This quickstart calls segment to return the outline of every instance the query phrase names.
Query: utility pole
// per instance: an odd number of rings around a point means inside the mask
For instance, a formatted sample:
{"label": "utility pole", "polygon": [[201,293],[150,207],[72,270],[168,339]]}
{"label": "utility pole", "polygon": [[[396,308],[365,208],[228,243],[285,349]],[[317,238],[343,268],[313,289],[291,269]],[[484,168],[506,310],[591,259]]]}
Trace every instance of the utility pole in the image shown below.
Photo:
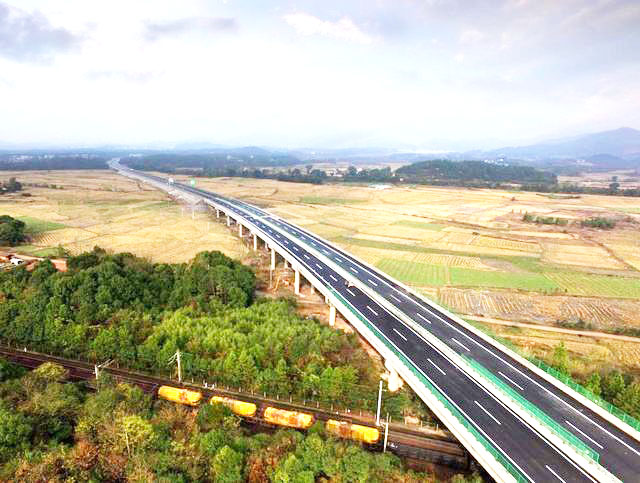
{"label": "utility pole", "polygon": [[383,381],[381,380],[380,379],[379,387],[379,391],[377,404],[376,419],[376,426],[380,426],[380,419],[381,401],[383,385]]}

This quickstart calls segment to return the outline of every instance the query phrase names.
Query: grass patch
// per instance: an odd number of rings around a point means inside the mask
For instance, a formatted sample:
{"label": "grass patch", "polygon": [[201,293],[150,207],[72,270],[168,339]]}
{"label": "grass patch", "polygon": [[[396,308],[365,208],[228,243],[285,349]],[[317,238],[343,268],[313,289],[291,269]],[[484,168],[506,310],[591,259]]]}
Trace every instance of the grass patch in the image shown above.
{"label": "grass patch", "polygon": [[640,298],[640,279],[635,279],[619,277],[568,272],[557,272],[548,274],[548,277],[554,281],[562,290],[572,294],[590,296],[597,296],[621,298]]}
{"label": "grass patch", "polygon": [[419,285],[430,285],[441,286],[447,284],[447,267],[414,262],[390,259],[382,259],[376,266],[393,277],[403,282]]}
{"label": "grass patch", "polygon": [[45,232],[64,228],[67,226],[63,224],[40,219],[27,216],[21,216],[16,218],[22,221],[26,224],[25,230],[25,234],[30,235],[34,235]]}
{"label": "grass patch", "polygon": [[412,245],[374,240],[362,239],[345,236],[335,238],[335,241],[342,243],[359,246],[390,250],[405,251],[423,253],[438,253],[441,251],[428,249],[416,245]]}
{"label": "grass patch", "polygon": [[445,228],[445,225],[434,223],[422,222],[407,220],[401,220],[391,223],[394,225],[405,226],[415,228],[435,231],[439,231]]}
{"label": "grass patch", "polygon": [[18,245],[20,246],[14,247],[18,253],[34,256],[43,257],[59,257],[64,255],[64,250],[59,247],[40,247],[32,245]]}
{"label": "grass patch", "polygon": [[301,203],[309,204],[330,205],[345,205],[361,203],[365,202],[368,200],[360,199],[354,199],[329,197],[311,196],[304,196],[299,199]]}
{"label": "grass patch", "polygon": [[535,273],[518,273],[494,271],[488,271],[469,269],[465,268],[451,267],[450,270],[452,285],[458,286],[481,287],[502,288],[541,292],[554,292],[559,289],[559,285],[555,282],[543,274]]}

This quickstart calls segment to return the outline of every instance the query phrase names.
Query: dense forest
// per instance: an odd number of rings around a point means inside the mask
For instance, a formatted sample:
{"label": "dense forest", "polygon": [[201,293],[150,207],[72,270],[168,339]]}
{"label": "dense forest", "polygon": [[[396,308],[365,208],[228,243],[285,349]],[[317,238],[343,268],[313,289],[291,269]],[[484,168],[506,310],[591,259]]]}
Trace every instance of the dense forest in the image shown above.
{"label": "dense forest", "polygon": [[[128,368],[167,375],[167,361],[179,348],[183,354],[183,372],[186,378],[234,386],[275,395],[287,395],[344,405],[356,409],[374,409],[377,377],[366,354],[359,346],[355,335],[347,335],[297,315],[291,301],[254,299],[255,276],[250,269],[218,252],[202,252],[189,264],[153,264],[129,254],[110,255],[99,249],[90,252],[68,259],[69,272],[57,272],[49,261],[42,262],[32,272],[20,267],[0,275],[0,341],[66,357],[103,361],[111,358]],[[404,409],[414,404],[416,411],[424,411],[407,390],[385,395],[385,410],[395,417],[401,416]]]}
{"label": "dense forest", "polygon": [[68,170],[91,169],[108,169],[107,162],[107,158],[103,157],[91,156],[84,157],[74,156],[54,155],[56,156],[29,156],[25,159],[15,159],[11,157],[0,157],[0,171],[16,171],[39,170]]}
{"label": "dense forest", "polygon": [[11,177],[8,181],[4,181],[0,183],[0,195],[6,193],[17,192],[22,190],[22,184],[18,181],[17,181],[15,177]]}
{"label": "dense forest", "polygon": [[24,222],[16,219],[8,215],[0,215],[0,245],[7,246],[13,246],[25,240],[24,230],[26,226]]}
{"label": "dense forest", "polygon": [[396,171],[396,175],[403,178],[405,182],[414,182],[421,183],[433,181],[448,181],[507,183],[536,183],[553,184],[557,183],[557,177],[552,173],[541,171],[530,166],[503,165],[488,163],[480,161],[465,161],[455,162],[447,160],[424,161],[401,167]]}
{"label": "dense forest", "polygon": [[[328,437],[321,426],[313,426],[306,435],[292,430],[280,430],[273,434],[252,434],[229,409],[219,404],[204,404],[197,410],[159,400],[154,401],[137,387],[111,382],[107,376],[100,376],[97,392],[88,391],[84,383],[67,382],[68,374],[61,367],[48,363],[28,373],[0,359],[0,481],[86,481],[187,482],[196,481],[233,482],[248,481],[254,483],[267,481],[309,483],[326,480],[352,482],[428,482],[436,479],[424,474],[407,471],[398,458],[388,453],[369,453],[356,444]],[[466,481],[458,475],[453,481]]]}
{"label": "dense forest", "polygon": [[186,173],[185,172],[202,174],[230,168],[250,168],[272,166],[288,166],[301,162],[291,154],[285,153],[271,152],[257,148],[247,148],[234,150],[221,150],[211,153],[164,153],[125,157],[121,159],[122,163],[134,169],[159,171],[171,173],[176,172]]}

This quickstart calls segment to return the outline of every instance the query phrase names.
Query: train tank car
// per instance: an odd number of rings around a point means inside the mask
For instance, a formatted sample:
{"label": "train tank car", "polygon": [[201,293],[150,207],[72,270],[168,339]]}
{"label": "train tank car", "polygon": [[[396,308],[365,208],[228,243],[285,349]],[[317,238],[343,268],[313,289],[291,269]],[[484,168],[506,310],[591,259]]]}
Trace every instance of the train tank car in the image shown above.
{"label": "train tank car", "polygon": [[313,423],[314,419],[313,415],[305,413],[293,411],[289,411],[272,407],[267,407],[264,412],[264,419],[268,422],[272,424],[300,429],[308,429]]}
{"label": "train tank car", "polygon": [[234,399],[221,396],[213,396],[210,401],[211,404],[215,403],[219,403],[224,405],[230,408],[232,412],[236,414],[243,417],[252,417],[256,414],[257,407],[255,404]]}
{"label": "train tank car", "polygon": [[373,444],[378,442],[380,438],[380,433],[376,428],[353,424],[343,421],[331,420],[331,419],[326,422],[326,430],[330,433],[340,437],[363,442],[369,444]]}
{"label": "train tank car", "polygon": [[167,386],[161,386],[158,390],[158,397],[177,403],[193,406],[198,406],[202,398],[202,393],[186,389]]}

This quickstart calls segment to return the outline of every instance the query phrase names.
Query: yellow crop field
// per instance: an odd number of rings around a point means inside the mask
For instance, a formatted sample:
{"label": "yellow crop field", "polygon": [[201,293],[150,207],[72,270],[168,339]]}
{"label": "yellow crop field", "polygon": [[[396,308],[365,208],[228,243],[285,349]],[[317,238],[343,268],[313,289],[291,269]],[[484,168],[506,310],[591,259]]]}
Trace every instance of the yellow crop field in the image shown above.
{"label": "yellow crop field", "polygon": [[[0,213],[59,223],[66,227],[33,235],[30,241],[30,250],[37,254],[39,248],[59,246],[75,254],[91,249],[97,245],[109,250],[130,252],[156,261],[169,262],[182,262],[190,260],[197,252],[205,250],[220,250],[234,257],[241,257],[247,250],[231,232],[202,213],[191,214],[188,208],[184,210],[161,192],[136,183],[109,171],[54,171],[50,172],[29,172],[7,173],[21,180],[31,197],[5,196],[0,201]],[[33,185],[55,185],[55,188],[28,186]]]}
{"label": "yellow crop field", "polygon": [[606,250],[599,246],[582,244],[564,244],[544,242],[542,260],[552,263],[609,269],[618,270],[625,269],[625,265],[611,256]]}
{"label": "yellow crop field", "polygon": [[637,362],[640,358],[640,343],[607,339],[587,338],[567,334],[548,332],[534,329],[487,324],[483,324],[490,328],[494,333],[511,341],[526,355],[531,355],[543,359],[548,358],[556,346],[562,341],[569,352],[571,361],[570,372],[584,376],[605,368],[616,368],[635,375],[640,375],[640,367]]}
{"label": "yellow crop field", "polygon": [[601,330],[610,329],[623,326],[632,327],[640,327],[640,320],[637,316],[638,303],[632,300],[618,299],[606,299],[594,297],[556,296],[545,296],[530,294],[514,293],[509,291],[472,290],[446,287],[439,289],[437,298],[457,313],[507,320],[552,325],[559,321],[574,322],[581,320]]}

